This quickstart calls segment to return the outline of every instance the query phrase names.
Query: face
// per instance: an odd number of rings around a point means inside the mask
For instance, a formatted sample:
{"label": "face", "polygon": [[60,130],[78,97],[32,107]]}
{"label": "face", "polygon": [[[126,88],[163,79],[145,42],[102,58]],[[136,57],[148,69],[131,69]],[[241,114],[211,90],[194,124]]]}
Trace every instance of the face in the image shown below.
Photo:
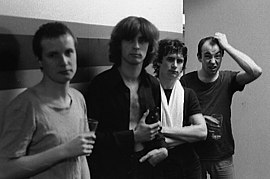
{"label": "face", "polygon": [[128,40],[122,40],[121,45],[121,50],[122,56],[121,63],[126,63],[131,65],[135,65],[142,64],[146,56],[149,44],[149,42],[145,41],[142,37],[141,33],[139,33],[134,39]]}
{"label": "face", "polygon": [[178,79],[180,75],[183,70],[184,58],[182,54],[176,53],[172,53],[174,54],[168,54],[168,55],[163,57],[162,62],[160,65],[159,74],[159,78],[161,79],[174,80],[178,80]]}
{"label": "face", "polygon": [[41,41],[42,53],[42,58],[40,62],[43,68],[43,72],[45,80],[52,81],[58,83],[64,84],[70,81],[73,77],[76,71],[77,67],[76,56],[76,52],[74,40],[72,36],[68,34],[66,34],[57,38],[49,39],[44,39]]}
{"label": "face", "polygon": [[202,64],[202,70],[207,74],[210,76],[216,75],[220,67],[222,60],[222,55],[219,46],[215,44],[216,45],[211,45],[208,40],[203,44],[202,48],[202,52],[201,57],[199,60]]}

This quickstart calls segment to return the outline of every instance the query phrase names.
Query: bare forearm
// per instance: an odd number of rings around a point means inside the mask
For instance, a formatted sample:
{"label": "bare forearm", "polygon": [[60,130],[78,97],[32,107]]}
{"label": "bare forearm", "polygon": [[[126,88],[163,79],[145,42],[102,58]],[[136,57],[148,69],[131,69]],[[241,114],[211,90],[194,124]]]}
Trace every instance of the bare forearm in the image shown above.
{"label": "bare forearm", "polygon": [[247,55],[238,50],[233,47],[228,43],[226,35],[221,33],[217,32],[214,37],[218,39],[219,42],[222,47],[238,64],[244,71],[237,75],[237,81],[241,84],[246,84],[254,80],[260,76],[262,72],[262,69]]}
{"label": "bare forearm", "polygon": [[168,137],[166,137],[165,140],[167,144],[167,148],[171,148],[182,144],[187,143],[186,141],[172,138]]}
{"label": "bare forearm", "polygon": [[8,159],[10,160],[5,159],[5,160],[1,159],[0,170],[1,175],[0,176],[1,179],[4,178],[6,179],[25,178],[35,175],[45,170],[59,162],[67,157],[67,156],[63,149],[62,151],[60,146],[48,150],[44,152],[37,154],[29,156],[25,156],[15,159]]}
{"label": "bare forearm", "polygon": [[188,143],[196,142],[201,140],[205,140],[207,133],[206,129],[203,126],[199,125],[190,125],[192,126],[181,127],[183,128],[176,127],[168,128],[166,127],[163,129],[165,137],[167,137],[178,140],[183,141],[190,142]]}
{"label": "bare forearm", "polygon": [[225,50],[237,63],[246,73],[254,78],[255,78],[259,77],[262,72],[262,69],[247,55],[231,46],[232,45],[227,45],[225,49]]}

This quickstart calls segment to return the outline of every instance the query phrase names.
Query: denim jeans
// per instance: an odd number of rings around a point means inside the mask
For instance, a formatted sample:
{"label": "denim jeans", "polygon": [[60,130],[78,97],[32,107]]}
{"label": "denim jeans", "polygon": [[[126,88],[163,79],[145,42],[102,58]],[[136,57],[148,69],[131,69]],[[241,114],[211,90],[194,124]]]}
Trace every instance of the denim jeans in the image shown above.
{"label": "denim jeans", "polygon": [[203,179],[207,179],[207,173],[209,174],[211,179],[234,179],[235,177],[233,161],[233,159],[234,158],[230,157],[220,161],[201,161],[202,175],[202,177]]}

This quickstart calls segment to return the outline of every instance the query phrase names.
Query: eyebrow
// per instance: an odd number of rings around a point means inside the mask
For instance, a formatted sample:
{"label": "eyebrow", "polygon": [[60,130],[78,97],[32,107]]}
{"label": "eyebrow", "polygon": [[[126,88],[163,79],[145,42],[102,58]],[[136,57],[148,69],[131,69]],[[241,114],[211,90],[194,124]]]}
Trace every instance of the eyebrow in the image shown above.
{"label": "eyebrow", "polygon": [[[208,50],[207,52],[202,53],[204,54],[208,54],[212,55],[212,52],[211,54]],[[214,55],[221,53],[221,51],[219,51],[213,54]]]}
{"label": "eyebrow", "polygon": [[166,58],[170,58],[173,59],[171,58],[176,59],[184,59],[184,57],[175,57],[169,56]]}

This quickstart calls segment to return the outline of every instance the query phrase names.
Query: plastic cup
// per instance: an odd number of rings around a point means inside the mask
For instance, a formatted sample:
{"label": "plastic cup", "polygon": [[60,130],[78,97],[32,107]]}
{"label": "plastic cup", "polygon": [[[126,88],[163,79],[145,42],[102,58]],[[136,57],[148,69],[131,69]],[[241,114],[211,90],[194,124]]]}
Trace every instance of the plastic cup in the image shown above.
{"label": "plastic cup", "polygon": [[90,118],[88,118],[88,123],[90,132],[95,132],[97,128],[98,124],[98,121],[94,119]]}
{"label": "plastic cup", "polygon": [[215,119],[216,119],[215,131],[214,129],[211,135],[212,139],[217,140],[221,138],[222,134],[222,130],[223,116],[222,114],[212,114],[211,116]]}

